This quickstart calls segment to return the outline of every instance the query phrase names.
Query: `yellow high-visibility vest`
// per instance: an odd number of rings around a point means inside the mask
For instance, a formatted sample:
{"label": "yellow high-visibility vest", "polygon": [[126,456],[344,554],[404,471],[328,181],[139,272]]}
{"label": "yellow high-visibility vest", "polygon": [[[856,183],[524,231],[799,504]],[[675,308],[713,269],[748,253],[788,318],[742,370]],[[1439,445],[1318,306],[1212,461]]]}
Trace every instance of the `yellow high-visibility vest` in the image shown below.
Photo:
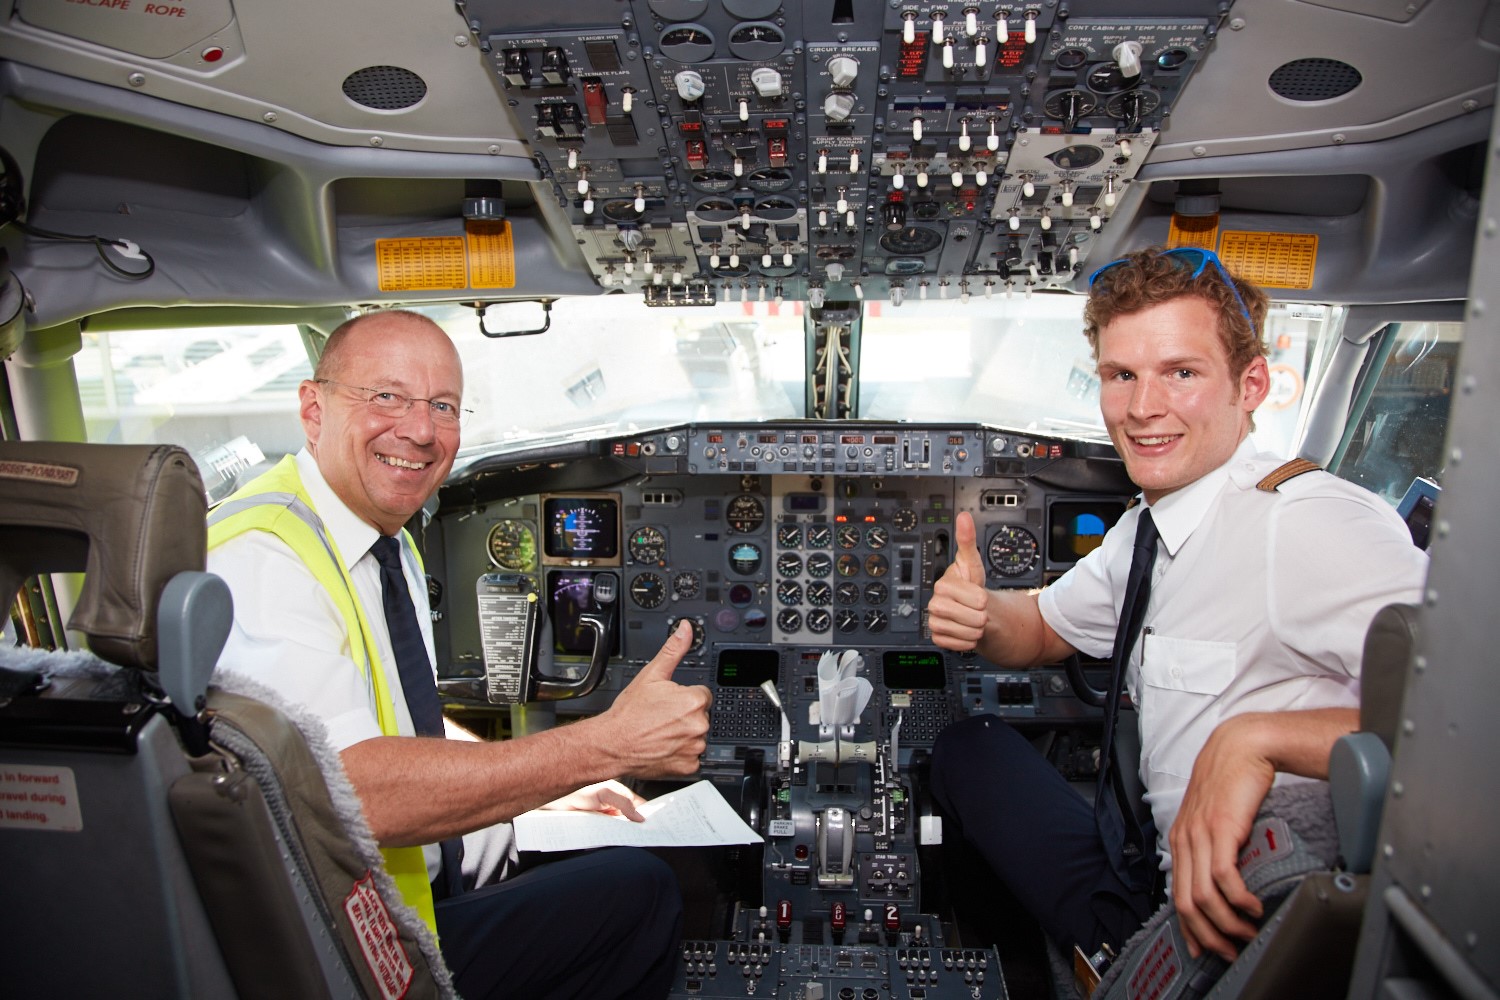
{"label": "yellow high-visibility vest", "polygon": [[[245,532],[255,530],[270,532],[287,544],[319,582],[342,614],[354,663],[373,683],[379,729],[384,736],[398,735],[397,718],[386,668],[380,661],[370,625],[336,545],[317,514],[301,480],[294,457],[288,455],[272,469],[247,484],[212,510],[208,518],[208,546],[210,550]],[[385,865],[404,898],[436,934],[434,903],[422,847],[382,848]]]}

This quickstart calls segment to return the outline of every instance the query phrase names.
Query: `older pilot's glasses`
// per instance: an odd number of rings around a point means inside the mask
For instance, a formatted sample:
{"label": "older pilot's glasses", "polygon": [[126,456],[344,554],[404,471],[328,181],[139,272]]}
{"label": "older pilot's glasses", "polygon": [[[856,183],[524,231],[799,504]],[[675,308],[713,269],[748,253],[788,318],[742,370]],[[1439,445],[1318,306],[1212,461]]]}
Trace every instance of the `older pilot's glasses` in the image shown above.
{"label": "older pilot's glasses", "polygon": [[[1216,253],[1208,249],[1196,247],[1180,247],[1163,251],[1156,256],[1173,258],[1181,262],[1182,266],[1192,268],[1190,278],[1198,278],[1208,265],[1212,264],[1232,292],[1237,303],[1251,330],[1255,330],[1256,326],[1246,305],[1238,290],[1235,282]],[[1111,269],[1130,262],[1128,258],[1122,258],[1106,264],[1094,271],[1089,278],[1089,286],[1091,290],[1102,275]]]}
{"label": "older pilot's glasses", "polygon": [[388,390],[353,385],[324,378],[316,378],[316,383],[338,386],[361,394],[370,408],[381,415],[397,419],[404,417],[416,403],[426,403],[433,423],[445,426],[459,426],[472,410],[462,408],[450,401],[411,397]]}

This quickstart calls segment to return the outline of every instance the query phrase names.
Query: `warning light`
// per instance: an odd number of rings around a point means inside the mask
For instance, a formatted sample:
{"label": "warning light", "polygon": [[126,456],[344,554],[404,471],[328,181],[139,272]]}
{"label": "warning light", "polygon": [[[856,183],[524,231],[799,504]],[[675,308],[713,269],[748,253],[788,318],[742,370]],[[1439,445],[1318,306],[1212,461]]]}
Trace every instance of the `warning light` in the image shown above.
{"label": "warning light", "polygon": [[200,57],[204,62],[213,63],[219,61],[224,56],[224,51],[221,47],[215,46],[210,46],[202,51]]}

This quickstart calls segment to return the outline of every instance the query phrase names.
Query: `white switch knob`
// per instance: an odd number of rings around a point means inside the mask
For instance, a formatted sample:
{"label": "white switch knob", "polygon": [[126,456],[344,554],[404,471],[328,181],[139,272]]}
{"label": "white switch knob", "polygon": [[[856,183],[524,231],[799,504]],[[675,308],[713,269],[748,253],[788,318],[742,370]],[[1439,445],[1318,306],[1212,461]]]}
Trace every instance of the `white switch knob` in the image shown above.
{"label": "white switch knob", "polygon": [[826,96],[824,102],[824,114],[827,119],[838,122],[846,120],[852,113],[856,104],[854,95],[846,92],[835,91]]}
{"label": "white switch knob", "polygon": [[684,70],[677,73],[673,78],[675,86],[681,100],[689,103],[695,101],[703,95],[706,89],[703,79],[699,73],[693,70]]}
{"label": "white switch knob", "polygon": [[835,87],[846,88],[851,86],[857,77],[859,65],[858,60],[850,56],[840,54],[830,59],[828,63],[828,69],[832,83]]}
{"label": "white switch knob", "polygon": [[767,67],[759,67],[751,72],[751,82],[760,97],[768,99],[781,97],[783,89],[783,80],[781,75],[777,70]]}
{"label": "white switch knob", "polygon": [[1113,55],[1123,77],[1128,80],[1139,76],[1141,72],[1141,63],[1140,59],[1142,48],[1140,41],[1129,40],[1117,44],[1113,50]]}

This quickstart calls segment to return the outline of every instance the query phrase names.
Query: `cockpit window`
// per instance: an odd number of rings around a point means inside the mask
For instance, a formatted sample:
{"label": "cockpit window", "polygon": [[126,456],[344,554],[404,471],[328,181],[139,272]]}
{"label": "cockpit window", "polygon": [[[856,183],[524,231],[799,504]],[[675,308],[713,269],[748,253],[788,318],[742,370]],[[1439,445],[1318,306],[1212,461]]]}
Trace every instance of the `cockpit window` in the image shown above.
{"label": "cockpit window", "polygon": [[[1091,352],[1082,331],[1082,296],[1035,296],[1029,300],[996,296],[990,300],[908,302],[898,309],[879,302],[866,303],[860,370],[860,416],[878,419],[945,422],[975,422],[1054,436],[1107,442],[1098,402],[1099,382]],[[1271,308],[1266,321],[1272,393],[1256,414],[1255,440],[1263,449],[1291,456],[1303,428],[1312,386],[1326,362],[1326,346],[1342,324],[1342,308],[1280,302]]]}
{"label": "cockpit window", "polygon": [[174,443],[189,451],[200,469],[209,498],[215,501],[232,492],[242,472],[301,448],[304,438],[297,411],[297,387],[312,371],[302,339],[295,325],[86,331],[75,364],[89,442],[128,443]]}
{"label": "cockpit window", "polygon": [[474,309],[460,306],[418,307],[448,332],[458,346],[465,365],[465,406],[476,411],[464,422],[462,455],[514,450],[566,440],[606,436],[695,421],[755,421],[803,416],[804,403],[804,324],[802,303],[729,303],[714,307],[669,309],[647,307],[638,297],[608,296],[554,302],[551,329],[545,334],[494,339],[482,335]]}
{"label": "cockpit window", "polygon": [[1334,470],[1339,475],[1380,495],[1395,505],[1415,478],[1422,477],[1441,485],[1444,465],[1443,447],[1463,332],[1463,323],[1405,323],[1388,326],[1375,344],[1370,367],[1356,398]]}
{"label": "cockpit window", "polygon": [[[416,307],[451,334],[465,360],[466,388],[462,455],[471,457],[695,422],[756,421],[805,417],[805,306],[801,303],[726,303],[706,308],[656,309],[635,298],[608,296],[558,300],[547,334],[486,338],[473,308],[457,305]],[[912,422],[979,423],[1059,437],[1107,441],[1098,411],[1098,380],[1081,327],[1082,298],[1062,295],[984,299],[976,294],[967,305],[955,299],[864,303],[857,378],[859,418]],[[181,444],[195,457],[213,500],[232,491],[242,472],[301,448],[303,436],[297,413],[297,385],[312,372],[298,326],[250,326],[86,331],[76,365],[89,441]],[[1270,450],[1293,454],[1329,344],[1342,322],[1341,308],[1278,303],[1268,316],[1273,391],[1257,414],[1257,440]],[[1390,363],[1399,366],[1423,341],[1413,332]],[[1449,356],[1440,343],[1412,365]]]}

